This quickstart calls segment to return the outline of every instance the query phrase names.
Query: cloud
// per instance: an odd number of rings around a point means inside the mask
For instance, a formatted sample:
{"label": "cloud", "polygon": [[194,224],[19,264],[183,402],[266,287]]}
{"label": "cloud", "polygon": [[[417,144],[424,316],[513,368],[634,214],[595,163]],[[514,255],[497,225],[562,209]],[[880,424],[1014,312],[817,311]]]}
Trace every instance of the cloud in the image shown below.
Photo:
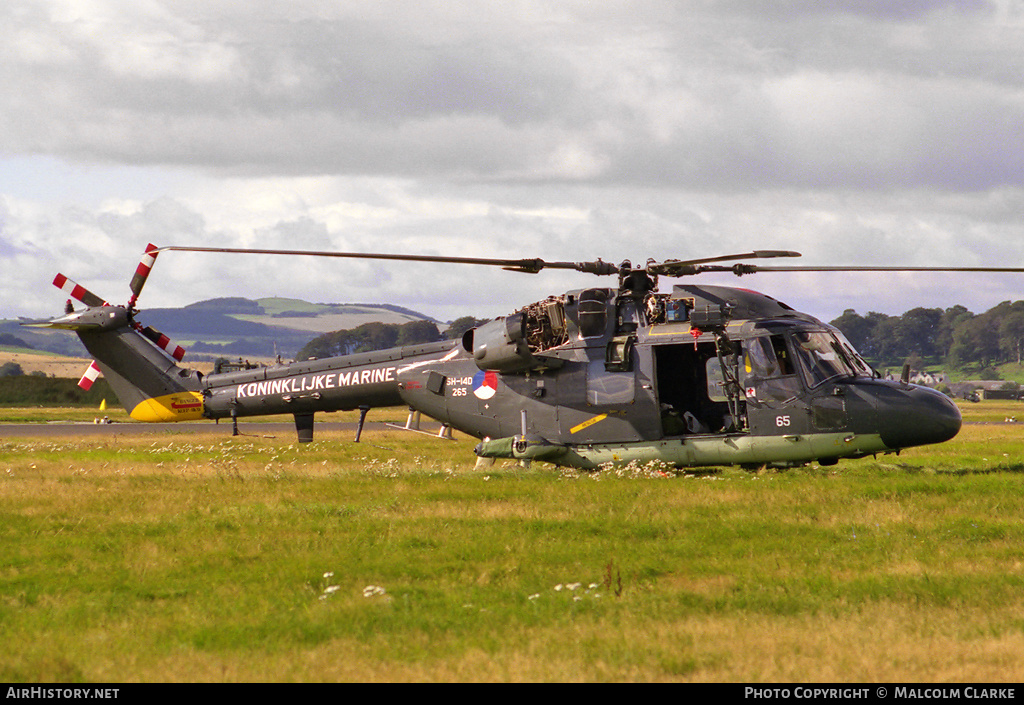
{"label": "cloud", "polygon": [[[3,222],[0,244],[0,315],[42,315],[53,307],[41,294],[56,268],[117,301],[146,243],[244,245],[577,260],[668,259],[768,248],[802,250],[809,264],[987,264],[1020,260],[1024,149],[1024,17],[1018,3],[923,0],[893,4],[866,0],[686,3],[651,0],[626,3],[323,2],[103,0],[14,0],[0,7],[7,38],[0,50],[0,188]],[[444,317],[503,314],[519,305],[593,282],[553,271],[534,278],[471,268],[176,255],[161,258],[143,305],[171,305],[214,296],[279,294],[322,300],[389,300]],[[851,307],[895,311],[913,295],[984,308],[985,297],[1016,298],[1013,280],[929,282],[927,292],[904,280],[772,275],[764,280],[793,294],[779,297],[827,316]]]}
{"label": "cloud", "polygon": [[570,4],[552,11],[531,3],[512,4],[500,12],[467,5],[384,3],[392,12],[343,3],[322,13],[302,4],[295,10],[258,2],[241,14],[229,6],[97,1],[90,3],[13,4],[6,12],[15,36],[5,53],[2,86],[15,101],[0,123],[8,151],[140,165],[173,164],[259,176],[278,174],[368,174],[423,178],[588,181],[616,185],[665,183],[714,189],[833,185],[861,188],[925,185],[979,188],[1018,183],[1022,127],[1020,34],[986,3],[915,2],[892,5],[870,2],[768,3],[760,14],[746,4],[714,6],[645,2],[626,13],[617,5]]}
{"label": "cloud", "polygon": [[[319,189],[303,187],[309,181],[274,179],[261,185],[248,179],[224,190],[207,184],[205,196],[190,195],[187,202],[172,199],[108,202],[97,209],[63,208],[54,213],[31,204],[6,202],[4,239],[17,256],[0,261],[18,272],[0,281],[0,292],[8,308],[0,316],[49,314],[63,299],[47,286],[57,269],[114,302],[127,297],[127,282],[146,243],[407,253],[579,261],[601,258],[609,262],[681,259],[761,249],[796,249],[805,255],[796,265],[991,265],[1024,260],[1023,226],[1010,216],[1022,198],[1020,191],[938,198],[928,193],[906,193],[881,199],[871,193],[822,194],[806,191],[714,195],[697,192],[608,198],[605,189],[589,187],[555,195],[560,208],[525,208],[516,200],[536,203],[540,189],[513,199],[492,185],[460,199],[447,191],[381,181],[375,189],[362,182],[360,194],[338,197],[353,180],[317,181]],[[286,296],[318,301],[397,303],[447,320],[463,315],[493,316],[567,290],[614,284],[588,275],[551,271],[529,276],[470,266],[169,252],[161,255],[141,303],[145,307],[180,305],[218,296]],[[700,280],[760,289],[804,310],[829,319],[849,308],[901,313],[909,302],[942,307],[961,303],[978,312],[1018,295],[1017,279],[1004,276],[871,275],[867,274],[768,274],[737,279],[729,274]],[[302,191],[311,197],[304,202],[289,196]],[[232,214],[246,210],[247,217],[236,221]]]}

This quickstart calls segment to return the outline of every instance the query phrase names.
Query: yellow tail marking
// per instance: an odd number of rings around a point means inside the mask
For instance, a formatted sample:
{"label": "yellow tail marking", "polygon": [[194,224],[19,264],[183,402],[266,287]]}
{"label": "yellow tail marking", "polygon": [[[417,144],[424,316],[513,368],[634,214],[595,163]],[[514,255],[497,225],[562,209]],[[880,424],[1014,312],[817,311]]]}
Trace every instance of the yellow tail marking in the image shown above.
{"label": "yellow tail marking", "polygon": [[148,399],[137,405],[130,413],[131,418],[139,421],[150,422],[170,422],[202,419],[204,406],[203,398],[201,394],[194,392],[182,392]]}

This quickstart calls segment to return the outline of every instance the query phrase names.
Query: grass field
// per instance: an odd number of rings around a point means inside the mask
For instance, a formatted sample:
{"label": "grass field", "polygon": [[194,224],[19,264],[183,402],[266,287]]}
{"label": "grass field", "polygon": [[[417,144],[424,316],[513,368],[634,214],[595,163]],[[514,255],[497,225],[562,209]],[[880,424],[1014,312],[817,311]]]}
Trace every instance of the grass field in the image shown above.
{"label": "grass field", "polygon": [[471,438],[447,442],[400,432],[365,433],[359,445],[344,436],[319,433],[315,443],[301,446],[288,439],[232,438],[214,426],[209,434],[79,439],[0,438],[0,630],[4,634],[0,681],[913,681],[1017,681],[1024,665],[1024,424],[1002,423],[1018,406],[983,403],[963,407],[968,424],[957,438],[944,445],[821,468],[753,473],[732,469],[689,475],[637,467],[586,474],[563,472],[545,465],[474,467]]}

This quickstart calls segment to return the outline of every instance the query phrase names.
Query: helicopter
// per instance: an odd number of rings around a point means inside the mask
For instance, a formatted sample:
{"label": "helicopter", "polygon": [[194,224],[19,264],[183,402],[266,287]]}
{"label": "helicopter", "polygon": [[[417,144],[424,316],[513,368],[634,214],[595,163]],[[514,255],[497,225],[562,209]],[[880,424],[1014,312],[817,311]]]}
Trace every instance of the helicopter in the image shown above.
{"label": "helicopter", "polygon": [[[53,283],[86,307],[75,311],[69,298],[63,317],[24,324],[75,331],[94,360],[81,383],[85,387],[102,371],[132,419],[155,422],[232,418],[236,433],[238,418],[291,413],[299,442],[313,441],[315,413],[359,409],[358,441],[369,408],[403,406],[442,423],[442,436],[454,429],[480,439],[475,451],[479,457],[537,461],[590,470],[609,464],[656,461],[680,468],[833,465],[841,459],[899,453],[902,449],[947,441],[960,432],[961,414],[944,393],[909,383],[907,366],[900,380],[882,379],[839,330],[772,297],[746,289],[686,283],[674,284],[668,293],[659,292],[659,278],[683,278],[707,272],[730,272],[738,276],[775,271],[936,271],[1023,272],[1020,268],[762,266],[742,261],[798,257],[797,251],[767,250],[695,259],[617,265],[600,260],[578,262],[266,249],[148,245],[133,278],[128,305],[113,305],[60,274]],[[617,286],[580,288],[536,302],[484,323],[453,340],[205,375],[178,365],[185,351],[158,331],[138,323],[137,301],[159,253],[167,251],[314,256],[492,266],[523,274],[558,268],[617,279]]]}

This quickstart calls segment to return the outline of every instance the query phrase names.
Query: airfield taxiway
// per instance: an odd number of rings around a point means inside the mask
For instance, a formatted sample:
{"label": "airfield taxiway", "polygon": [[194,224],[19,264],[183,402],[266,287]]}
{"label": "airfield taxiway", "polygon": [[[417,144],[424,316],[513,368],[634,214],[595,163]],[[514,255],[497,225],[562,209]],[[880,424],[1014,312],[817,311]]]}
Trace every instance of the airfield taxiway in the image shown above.
{"label": "airfield taxiway", "polygon": [[[212,422],[148,423],[119,423],[55,422],[42,423],[0,424],[0,439],[24,437],[114,436],[121,435],[149,435],[191,433],[218,433],[228,437],[232,436],[232,426],[229,422],[217,424]],[[296,433],[294,424],[287,422],[268,422],[262,423],[239,423],[239,436],[282,436]],[[342,431],[355,433],[357,426],[356,422],[317,422],[315,432]],[[366,422],[364,430],[384,430],[387,426],[382,422]]]}

